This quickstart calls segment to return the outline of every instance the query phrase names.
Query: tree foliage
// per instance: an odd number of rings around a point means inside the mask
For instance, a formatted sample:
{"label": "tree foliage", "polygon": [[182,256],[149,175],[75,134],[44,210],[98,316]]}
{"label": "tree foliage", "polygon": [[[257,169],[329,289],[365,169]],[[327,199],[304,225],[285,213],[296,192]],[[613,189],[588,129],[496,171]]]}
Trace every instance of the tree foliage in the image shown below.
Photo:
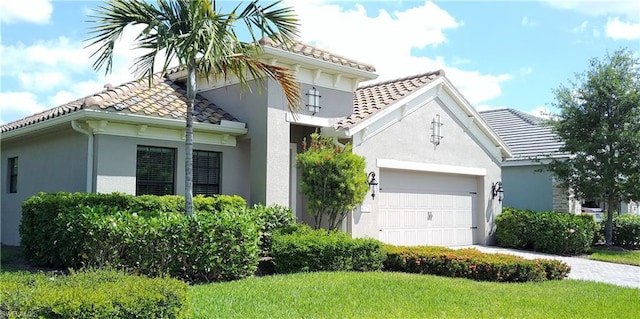
{"label": "tree foliage", "polygon": [[[158,0],[155,6],[144,1],[128,0],[109,0],[94,11],[89,22],[93,25],[89,31],[89,47],[97,47],[92,55],[96,59],[93,65],[95,71],[104,68],[107,74],[112,70],[115,46],[127,26],[138,25],[145,27],[135,39],[134,48],[146,51],[132,63],[137,76],[148,79],[151,87],[157,61],[162,64],[161,73],[166,73],[170,63],[177,59],[180,67],[187,70],[187,98],[185,148],[185,213],[193,215],[193,167],[192,163],[193,141],[193,117],[195,96],[197,89],[196,76],[226,79],[231,76],[237,77],[241,86],[247,89],[251,80],[261,79],[265,76],[276,80],[283,89],[290,110],[295,111],[299,106],[300,89],[294,75],[286,68],[263,62],[259,58],[261,50],[256,35],[267,36],[287,46],[292,45],[299,32],[299,21],[291,7],[279,8],[280,1],[267,5],[263,5],[254,0],[242,8],[240,3],[228,13],[221,13],[214,0]],[[235,31],[239,24],[246,29],[253,40],[249,43],[240,41]]]}
{"label": "tree foliage", "polygon": [[640,63],[629,50],[620,49],[602,59],[592,58],[589,70],[577,74],[569,87],[561,86],[554,91],[556,100],[553,105],[561,111],[557,119],[552,122],[554,131],[564,143],[562,150],[572,154],[567,160],[554,160],[549,167],[561,184],[571,190],[576,197],[585,199],[592,198],[603,199],[607,204],[607,219],[605,231],[606,244],[611,245],[612,233],[612,219],[619,202],[640,199]]}
{"label": "tree foliage", "polygon": [[308,212],[314,216],[316,229],[322,226],[324,216],[328,217],[328,226],[330,230],[338,229],[348,212],[352,210],[363,201],[368,189],[364,158],[351,152],[351,145],[341,146],[335,144],[332,139],[321,136],[317,133],[313,133],[309,143],[304,142],[306,151],[297,155],[297,167],[302,169],[301,186],[303,194],[307,196],[308,202]]}

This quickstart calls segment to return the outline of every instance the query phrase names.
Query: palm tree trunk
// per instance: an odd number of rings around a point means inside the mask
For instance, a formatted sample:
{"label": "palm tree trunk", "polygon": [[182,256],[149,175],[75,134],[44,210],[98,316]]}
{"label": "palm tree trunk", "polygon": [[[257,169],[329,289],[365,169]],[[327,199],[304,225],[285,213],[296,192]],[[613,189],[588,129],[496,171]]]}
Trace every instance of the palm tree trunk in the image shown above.
{"label": "palm tree trunk", "polygon": [[194,211],[193,202],[193,118],[196,88],[197,85],[196,78],[195,59],[188,62],[187,71],[187,100],[188,98],[186,117],[185,148],[185,215],[193,215]]}

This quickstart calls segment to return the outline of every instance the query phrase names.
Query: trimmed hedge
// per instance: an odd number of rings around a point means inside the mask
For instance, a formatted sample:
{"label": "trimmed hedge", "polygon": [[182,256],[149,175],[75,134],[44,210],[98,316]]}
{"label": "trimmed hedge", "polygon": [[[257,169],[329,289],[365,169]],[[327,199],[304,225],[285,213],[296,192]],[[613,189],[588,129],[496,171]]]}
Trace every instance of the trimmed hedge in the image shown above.
{"label": "trimmed hedge", "polygon": [[[82,207],[109,207],[103,212],[110,215],[120,211],[135,212],[144,217],[156,217],[163,212],[184,212],[184,196],[136,196],[119,193],[104,194],[59,192],[57,193],[40,193],[29,198],[22,204],[22,220],[19,228],[21,237],[21,246],[27,259],[37,265],[61,268],[72,266],[80,253],[76,248],[77,242],[68,232],[68,225],[58,216],[79,214]],[[246,208],[246,203],[242,197],[221,195],[212,197],[194,196],[194,206],[197,211],[215,212],[230,209]]]}
{"label": "trimmed hedge", "polygon": [[[183,208],[184,200],[177,196],[134,196],[119,194],[102,194],[64,193],[46,194],[42,193],[28,199],[23,205],[24,214],[21,229],[22,242],[26,257],[37,265],[65,268],[96,267],[110,267],[129,270],[150,276],[160,276],[169,275],[190,282],[204,282],[234,280],[252,275],[257,268],[259,257],[259,230],[263,223],[256,212],[247,208],[243,199],[237,196],[194,197],[194,205],[197,210],[193,217],[171,210]],[[270,214],[270,210],[265,208],[264,218]],[[51,218],[47,223],[42,215]]]}
{"label": "trimmed hedge", "polygon": [[114,271],[101,270],[97,271],[89,271],[73,272],[69,275],[54,275],[42,273],[35,274],[25,273],[0,273],[0,317],[6,318],[188,318],[191,311],[191,304],[187,284],[171,278],[149,278],[124,274]]}
{"label": "trimmed hedge", "polygon": [[[613,245],[633,249],[640,249],[640,215],[632,215],[627,214],[623,215],[614,216],[613,221]],[[602,223],[601,228],[604,230],[605,219]]]}
{"label": "trimmed hedge", "polygon": [[261,255],[264,257],[271,256],[271,250],[272,234],[277,230],[290,227],[295,224],[296,220],[295,216],[293,216],[293,212],[287,207],[279,205],[272,205],[268,206],[260,205],[254,205],[251,210],[260,221],[262,226],[260,230],[260,241]]}
{"label": "trimmed hedge", "polygon": [[504,208],[502,213],[496,219],[496,237],[499,246],[520,249],[531,249],[542,252],[565,255],[576,255],[586,252],[590,247],[593,241],[597,226],[592,216],[588,215],[579,215],[555,212],[545,212],[539,213],[529,210],[519,210],[511,208]]}
{"label": "trimmed hedge", "polygon": [[566,264],[556,260],[541,259],[529,260],[517,256],[502,254],[486,254],[474,249],[462,249],[458,250],[442,247],[426,246],[408,247],[385,245],[384,249],[387,255],[384,265],[384,270],[434,275],[459,278],[466,278],[481,281],[510,282],[520,282],[554,280],[564,279],[568,274],[571,268]]}
{"label": "trimmed hedge", "polygon": [[346,233],[333,231],[329,232],[322,229],[314,230],[307,226],[298,225],[273,234],[272,253],[276,273],[314,272],[319,271],[374,271],[381,270],[385,256],[382,243],[374,239],[352,238]]}

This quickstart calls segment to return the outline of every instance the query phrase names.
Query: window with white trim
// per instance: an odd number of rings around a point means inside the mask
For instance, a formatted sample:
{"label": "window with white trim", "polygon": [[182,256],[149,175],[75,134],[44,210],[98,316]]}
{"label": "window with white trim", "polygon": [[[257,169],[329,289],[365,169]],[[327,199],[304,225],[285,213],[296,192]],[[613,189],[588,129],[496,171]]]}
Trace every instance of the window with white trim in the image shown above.
{"label": "window with white trim", "polygon": [[167,148],[147,146],[137,146],[137,153],[136,176],[136,195],[171,195],[175,194],[176,148]]}

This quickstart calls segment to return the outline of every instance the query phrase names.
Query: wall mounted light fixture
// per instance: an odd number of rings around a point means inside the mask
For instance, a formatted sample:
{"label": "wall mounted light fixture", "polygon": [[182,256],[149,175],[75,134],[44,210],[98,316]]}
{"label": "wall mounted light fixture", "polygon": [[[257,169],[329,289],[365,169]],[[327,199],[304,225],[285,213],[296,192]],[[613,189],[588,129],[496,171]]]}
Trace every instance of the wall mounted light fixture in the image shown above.
{"label": "wall mounted light fixture", "polygon": [[503,195],[504,191],[503,189],[503,185],[501,181],[496,181],[498,182],[493,183],[491,193],[492,199],[495,199],[497,196],[500,203],[503,199]]}
{"label": "wall mounted light fixture", "polygon": [[441,121],[440,116],[438,113],[434,118],[431,123],[431,128],[432,132],[431,137],[431,142],[436,146],[440,144],[442,138],[443,138],[441,130],[441,128],[443,124]]}
{"label": "wall mounted light fixture", "polygon": [[306,94],[308,97],[308,103],[306,106],[308,107],[309,111],[313,113],[313,115],[320,111],[321,107],[320,105],[320,101],[321,95],[320,95],[318,90],[314,87],[312,87]]}
{"label": "wall mounted light fixture", "polygon": [[375,190],[378,184],[375,177],[376,176],[375,172],[369,172],[367,176],[367,181],[370,188],[371,192],[372,199],[375,199]]}

